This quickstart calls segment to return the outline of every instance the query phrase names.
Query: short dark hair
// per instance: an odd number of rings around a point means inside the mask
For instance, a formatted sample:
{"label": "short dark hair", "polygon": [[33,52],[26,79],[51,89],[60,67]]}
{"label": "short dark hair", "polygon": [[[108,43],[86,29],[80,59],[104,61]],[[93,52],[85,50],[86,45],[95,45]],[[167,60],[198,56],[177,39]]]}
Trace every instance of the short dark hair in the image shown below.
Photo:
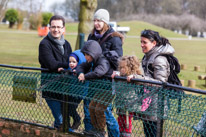
{"label": "short dark hair", "polygon": [[65,25],[65,20],[63,16],[57,15],[55,15],[51,17],[49,23],[50,27],[51,26],[51,22],[54,20],[62,20],[63,24],[64,27]]}

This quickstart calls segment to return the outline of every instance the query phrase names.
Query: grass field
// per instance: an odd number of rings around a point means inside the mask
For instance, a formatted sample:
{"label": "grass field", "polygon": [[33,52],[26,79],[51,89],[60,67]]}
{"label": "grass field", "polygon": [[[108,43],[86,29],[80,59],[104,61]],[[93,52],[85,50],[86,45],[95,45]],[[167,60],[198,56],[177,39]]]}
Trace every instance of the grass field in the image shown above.
{"label": "grass field", "polygon": [[[205,90],[206,88],[204,80],[198,80],[198,75],[202,74],[206,75],[206,39],[200,39],[194,38],[190,40],[184,35],[181,35],[165,29],[152,25],[148,23],[136,21],[130,21],[128,22],[119,22],[118,24],[121,26],[130,26],[130,31],[127,35],[123,47],[124,55],[136,55],[140,60],[143,56],[143,53],[141,52],[139,35],[142,30],[147,29],[152,29],[160,32],[161,35],[167,37],[170,41],[176,52],[175,55],[179,60],[180,64],[187,64],[187,70],[182,70],[179,75],[181,80],[182,78],[185,82],[185,86],[187,86],[187,80],[196,80],[196,87]],[[8,25],[4,25],[0,24],[0,36],[1,40],[0,45],[0,64],[4,64],[24,66],[35,67],[39,67],[38,58],[38,48],[39,42],[43,39],[37,35],[37,31],[27,31],[12,29],[8,29]],[[67,23],[66,26],[66,33],[65,37],[71,44],[74,51],[77,36],[76,35],[78,28],[78,23]],[[198,72],[193,71],[195,65],[200,66],[200,71]]]}

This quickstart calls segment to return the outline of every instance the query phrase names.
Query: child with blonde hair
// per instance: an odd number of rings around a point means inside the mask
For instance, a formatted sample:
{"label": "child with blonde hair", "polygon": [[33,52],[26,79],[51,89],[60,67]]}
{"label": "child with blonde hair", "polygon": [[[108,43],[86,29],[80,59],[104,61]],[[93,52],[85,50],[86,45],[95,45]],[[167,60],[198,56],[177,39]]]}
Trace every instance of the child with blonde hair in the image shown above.
{"label": "child with blonde hair", "polygon": [[[114,76],[119,76],[126,77],[130,75],[134,75],[136,74],[141,75],[142,73],[140,67],[140,62],[136,56],[124,56],[119,60],[118,67],[118,71],[116,71],[112,74],[112,78],[116,77]],[[130,137],[132,132],[132,122],[133,112],[128,112],[128,110],[124,108],[118,108],[117,110],[118,118],[118,122],[120,130],[120,137]],[[132,100],[133,102],[136,97],[137,99],[137,94],[136,94],[134,89],[132,88],[128,90],[130,91],[122,90],[118,90],[118,87],[116,90],[116,98],[115,103],[124,106],[124,104],[131,104]],[[134,105],[130,107],[130,110],[134,108],[138,106]]]}

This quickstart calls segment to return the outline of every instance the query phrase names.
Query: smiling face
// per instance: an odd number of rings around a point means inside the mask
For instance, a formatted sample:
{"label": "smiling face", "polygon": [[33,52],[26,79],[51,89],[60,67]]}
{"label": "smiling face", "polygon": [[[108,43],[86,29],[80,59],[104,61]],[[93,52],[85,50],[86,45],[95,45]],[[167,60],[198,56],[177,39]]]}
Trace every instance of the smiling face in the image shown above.
{"label": "smiling face", "polygon": [[156,41],[151,41],[147,38],[143,37],[141,37],[141,44],[142,52],[145,53],[149,52],[152,48],[156,46]]}
{"label": "smiling face", "polygon": [[52,20],[51,22],[51,26],[49,27],[51,35],[56,39],[61,39],[61,37],[63,34],[65,30],[64,31],[63,21],[61,20]]}
{"label": "smiling face", "polygon": [[69,59],[69,67],[72,69],[76,68],[76,67],[78,63],[74,57],[72,56],[70,56]]}
{"label": "smiling face", "polygon": [[102,31],[104,26],[104,22],[100,20],[96,19],[94,21],[94,26],[97,31]]}

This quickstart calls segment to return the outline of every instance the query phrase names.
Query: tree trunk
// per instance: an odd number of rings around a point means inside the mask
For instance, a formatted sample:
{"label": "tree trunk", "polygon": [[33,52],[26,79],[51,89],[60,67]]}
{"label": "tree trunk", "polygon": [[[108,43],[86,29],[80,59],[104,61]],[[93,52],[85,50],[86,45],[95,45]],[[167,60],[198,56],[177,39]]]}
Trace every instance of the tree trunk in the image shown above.
{"label": "tree trunk", "polygon": [[15,22],[9,22],[9,28],[13,28],[15,24]]}
{"label": "tree trunk", "polygon": [[79,18],[78,33],[75,49],[75,50],[79,49],[79,45],[80,33],[89,34],[91,32],[93,25],[93,21],[94,11],[96,10],[97,6],[97,0],[80,0],[80,9]]}

